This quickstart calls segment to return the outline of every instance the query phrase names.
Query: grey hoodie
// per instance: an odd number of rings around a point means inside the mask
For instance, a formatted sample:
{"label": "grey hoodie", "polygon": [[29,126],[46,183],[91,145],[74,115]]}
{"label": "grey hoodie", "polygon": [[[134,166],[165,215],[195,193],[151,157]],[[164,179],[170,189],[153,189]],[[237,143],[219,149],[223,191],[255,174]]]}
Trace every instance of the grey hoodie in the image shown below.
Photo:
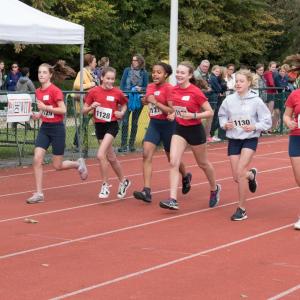
{"label": "grey hoodie", "polygon": [[34,85],[31,80],[27,77],[26,76],[24,77],[20,77],[17,83],[16,87],[16,91],[25,92],[31,91],[35,91],[35,89]]}
{"label": "grey hoodie", "polygon": [[[226,137],[233,139],[246,139],[250,138],[259,137],[262,131],[267,130],[272,127],[272,122],[271,115],[269,110],[262,100],[254,90],[250,90],[245,97],[240,97],[236,92],[226,97],[221,106],[218,114],[220,125],[223,129],[225,124],[230,121],[233,121],[236,126],[232,129],[226,131]],[[249,132],[244,131],[241,125],[251,125],[255,125],[256,130]]]}

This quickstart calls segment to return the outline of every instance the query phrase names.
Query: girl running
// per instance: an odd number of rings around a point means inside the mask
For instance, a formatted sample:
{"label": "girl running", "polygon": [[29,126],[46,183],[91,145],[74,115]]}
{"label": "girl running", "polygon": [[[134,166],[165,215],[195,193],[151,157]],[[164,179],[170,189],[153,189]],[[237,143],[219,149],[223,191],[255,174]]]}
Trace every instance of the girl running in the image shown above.
{"label": "girl running", "polygon": [[231,220],[236,221],[247,219],[245,207],[246,197],[248,188],[253,193],[255,193],[257,186],[256,178],[257,174],[257,169],[252,167],[249,171],[249,166],[256,150],[258,142],[258,138],[262,131],[268,130],[272,125],[271,114],[267,107],[257,93],[250,89],[252,82],[252,75],[250,71],[246,70],[241,70],[236,73],[236,92],[226,97],[221,106],[218,114],[220,125],[226,131],[226,135],[228,139],[228,155],[230,159],[232,173],[234,181],[238,183],[239,199],[238,207],[235,213],[231,216]]}
{"label": "girl running", "polygon": [[[93,110],[96,136],[99,141],[99,148],[97,153],[97,157],[99,161],[102,178],[103,182],[99,194],[99,198],[107,198],[110,193],[110,186],[108,183],[108,165],[109,163],[118,177],[120,182],[117,196],[122,199],[126,194],[126,192],[131,183],[129,180],[124,178],[122,170],[113,148],[112,145],[115,138],[118,133],[119,128],[117,120],[123,117],[127,108],[127,99],[120,89],[113,87],[116,75],[116,70],[110,67],[106,67],[102,69],[101,82],[101,86],[95,87],[89,91],[85,99],[85,103],[83,109],[83,113],[86,114]],[[119,105],[121,105],[121,111],[117,110]]]}
{"label": "girl running", "polygon": [[203,170],[210,184],[210,193],[209,206],[213,207],[218,204],[220,197],[221,186],[216,184],[214,168],[207,158],[206,137],[204,129],[201,120],[213,117],[213,112],[211,107],[203,93],[194,85],[189,82],[193,75],[193,66],[188,62],[181,62],[177,68],[176,73],[177,86],[173,88],[171,98],[174,111],[168,118],[173,119],[176,117],[176,128],[171,140],[170,161],[171,166],[170,175],[170,199],[160,202],[160,207],[173,210],[179,209],[177,198],[177,190],[179,178],[179,168],[182,157],[187,145],[190,145],[192,151],[199,167]]}
{"label": "girl running", "polygon": [[65,139],[66,137],[65,126],[63,122],[66,111],[64,100],[63,92],[50,81],[54,75],[54,69],[67,72],[68,68],[64,66],[64,61],[59,61],[54,67],[44,63],[45,64],[40,65],[38,71],[38,77],[41,87],[36,90],[36,99],[39,112],[32,115],[32,119],[41,119],[42,121],[35,144],[33,164],[36,184],[36,192],[27,201],[28,204],[33,204],[45,201],[42,189],[43,175],[43,163],[46,151],[50,145],[52,145],[53,161],[53,165],[56,170],[77,169],[82,180],[87,179],[88,173],[84,159],[80,158],[76,161],[63,161],[63,157],[65,146]]}
{"label": "girl running", "polygon": [[[300,187],[300,90],[298,89],[291,93],[286,102],[286,107],[283,119],[286,125],[290,129],[289,144],[289,154],[296,182]],[[299,220],[294,224],[294,228],[300,230],[300,213],[299,215]]]}
{"label": "girl running", "polygon": [[[135,191],[133,194],[136,199],[139,199],[149,203],[152,201],[151,188],[152,163],[152,159],[157,146],[162,142],[169,162],[170,160],[170,145],[172,136],[174,129],[175,122],[167,120],[167,115],[172,113],[173,109],[170,104],[172,85],[166,82],[166,79],[172,74],[172,70],[171,66],[163,62],[159,62],[153,66],[152,75],[153,82],[147,86],[145,100],[149,107],[149,112],[150,122],[144,138],[143,149],[143,165],[144,187],[142,191]],[[185,168],[183,163],[180,163],[179,170],[182,176],[182,193],[184,194],[188,193],[191,187],[191,183],[192,173],[186,173]]]}

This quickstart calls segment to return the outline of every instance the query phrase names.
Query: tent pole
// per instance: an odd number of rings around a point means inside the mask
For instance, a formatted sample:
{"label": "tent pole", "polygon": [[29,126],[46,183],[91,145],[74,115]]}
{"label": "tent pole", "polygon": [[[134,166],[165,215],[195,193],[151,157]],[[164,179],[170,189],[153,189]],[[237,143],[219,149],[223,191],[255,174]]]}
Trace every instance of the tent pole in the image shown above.
{"label": "tent pole", "polygon": [[[83,130],[82,126],[83,120],[83,116],[82,112],[83,106],[83,94],[80,94],[80,116],[79,121],[80,119],[80,123],[79,134],[77,131],[78,142],[80,157],[82,157],[82,143],[81,145],[82,139],[82,135],[81,137]],[[84,43],[82,44],[80,44],[80,92],[83,92],[83,76],[84,58]]]}
{"label": "tent pole", "polygon": [[175,85],[176,84],[175,71],[177,67],[177,52],[178,32],[178,0],[171,0],[170,21],[170,32],[169,53],[169,63],[172,67],[173,71],[173,73],[170,77],[170,83]]}

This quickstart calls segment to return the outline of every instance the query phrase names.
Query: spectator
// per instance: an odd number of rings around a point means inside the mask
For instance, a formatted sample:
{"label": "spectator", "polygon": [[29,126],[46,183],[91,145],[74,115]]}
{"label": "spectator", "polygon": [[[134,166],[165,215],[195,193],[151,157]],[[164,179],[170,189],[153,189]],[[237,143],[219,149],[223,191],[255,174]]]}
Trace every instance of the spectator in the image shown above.
{"label": "spectator", "polygon": [[[90,54],[85,54],[84,58],[83,81],[83,91],[87,91],[99,84],[98,78],[94,75],[94,71],[96,66],[96,59],[94,55]],[[92,114],[88,114],[85,116],[83,116],[82,131],[82,146],[83,156],[86,157],[88,156],[88,126],[89,122],[92,117]],[[80,88],[80,73],[79,71],[74,82],[73,89],[79,92]],[[78,137],[76,131],[74,138],[73,144],[77,149],[79,146],[79,142]],[[76,112],[80,114],[80,101],[76,101]],[[80,97],[75,97],[76,100],[80,100]]]}
{"label": "spectator", "polygon": [[266,103],[267,101],[266,85],[266,81],[263,75],[264,73],[264,65],[259,63],[259,64],[256,65],[256,72],[254,76],[253,77],[253,86],[252,84],[253,89],[258,89],[258,93],[261,99]]}
{"label": "spectator", "polygon": [[278,128],[280,123],[280,119],[281,111],[283,111],[285,101],[290,90],[289,85],[289,80],[288,75],[287,75],[290,68],[288,64],[283,64],[279,69],[278,73],[276,72],[274,76],[275,87],[280,88],[277,91],[275,104],[274,102],[273,124],[273,132],[278,132]]}
{"label": "spectator", "polygon": [[23,67],[21,70],[21,76],[18,81],[16,85],[16,91],[24,92],[28,92],[32,91],[33,92],[35,91],[35,87],[31,80],[30,81],[29,74],[30,76],[29,68],[27,67]]}
{"label": "spectator", "polygon": [[193,74],[194,74],[195,84],[205,93],[207,93],[211,91],[211,89],[209,85],[209,79],[210,75],[209,72],[210,62],[207,60],[202,60],[200,64],[196,69]]}
{"label": "spectator", "polygon": [[[217,115],[218,107],[222,104],[220,104],[222,100],[221,98],[224,94],[227,88],[225,80],[222,81],[221,76],[221,67],[215,64],[212,68],[212,72],[209,79],[209,83],[211,88],[211,91],[208,96],[209,96],[208,100],[214,112],[214,117],[206,120],[205,130],[208,142],[220,141],[219,137],[214,137],[214,133],[215,131],[218,127],[218,119]],[[213,125],[213,121],[215,121],[214,123]]]}
{"label": "spectator", "polygon": [[21,74],[19,70],[19,67],[17,63],[13,63],[11,66],[11,69],[8,74],[6,80],[5,85],[7,90],[10,91],[15,91],[16,89],[16,85],[18,81],[21,76]]}
{"label": "spectator", "polygon": [[[122,127],[121,146],[118,150],[118,152],[125,152],[129,151],[134,152],[135,150],[135,142],[138,126],[138,120],[143,107],[141,103],[140,96],[138,93],[145,92],[146,88],[148,84],[148,74],[145,68],[145,62],[144,58],[139,54],[137,54],[132,57],[132,62],[130,67],[125,68],[121,80],[120,87],[122,91],[129,92],[129,97],[128,108],[122,121]],[[132,112],[132,119],[130,136],[129,141],[129,148],[127,144],[128,136],[128,127],[130,115]]]}
{"label": "spectator", "polygon": [[0,60],[0,90],[3,89],[5,80],[5,65],[3,60]]}
{"label": "spectator", "polygon": [[227,84],[228,92],[228,94],[233,92],[235,87],[235,65],[230,63],[230,64],[227,65],[226,69],[226,73],[225,80]]}
{"label": "spectator", "polygon": [[[264,79],[265,79],[267,88],[270,88],[275,87],[274,76],[275,71],[276,73],[276,69],[277,65],[276,62],[272,61],[269,63],[268,70],[269,71],[265,71],[263,75]],[[271,115],[273,114],[274,106],[275,94],[277,93],[276,89],[267,89],[267,105],[271,113]]]}
{"label": "spectator", "polygon": [[99,80],[100,83],[101,74],[102,76],[102,71],[104,67],[108,67],[110,63],[109,58],[107,57],[102,57],[100,58],[102,59],[98,60],[98,65],[95,69],[94,73]]}

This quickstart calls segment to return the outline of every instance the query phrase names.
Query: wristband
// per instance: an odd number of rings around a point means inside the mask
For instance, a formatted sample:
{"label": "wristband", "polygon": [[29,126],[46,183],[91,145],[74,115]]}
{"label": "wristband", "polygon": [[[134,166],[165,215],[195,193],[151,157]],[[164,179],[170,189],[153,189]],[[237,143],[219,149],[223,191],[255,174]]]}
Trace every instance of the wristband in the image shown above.
{"label": "wristband", "polygon": [[195,111],[194,114],[193,119],[197,119],[197,115]]}

